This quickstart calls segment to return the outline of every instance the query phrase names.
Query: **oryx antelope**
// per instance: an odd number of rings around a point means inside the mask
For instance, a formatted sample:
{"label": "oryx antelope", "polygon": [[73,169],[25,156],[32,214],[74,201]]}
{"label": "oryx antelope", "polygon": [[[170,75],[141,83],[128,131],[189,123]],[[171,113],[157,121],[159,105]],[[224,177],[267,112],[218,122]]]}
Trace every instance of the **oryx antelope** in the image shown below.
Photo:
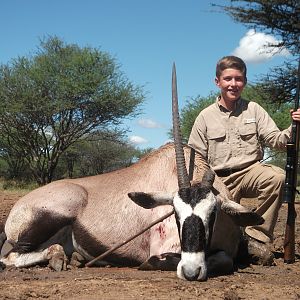
{"label": "oryx antelope", "polygon": [[[174,144],[168,144],[153,152],[130,167],[109,173],[85,178],[60,180],[39,188],[22,197],[12,208],[5,225],[6,240],[2,249],[1,263],[18,267],[29,266],[48,261],[55,269],[62,269],[66,262],[66,257],[75,251],[88,261],[127,238],[133,233],[138,232],[150,223],[170,211],[173,206],[160,204],[174,204],[178,229],[174,216],[155,226],[105,258],[105,262],[101,261],[97,265],[109,264],[123,266],[140,265],[150,257],[158,259],[149,259],[155,269],[170,269],[168,255],[161,255],[167,253],[180,253],[182,242],[182,253],[180,262],[171,260],[174,264],[172,268],[178,264],[178,275],[189,280],[204,280],[210,272],[228,273],[232,271],[233,260],[236,255],[240,238],[240,226],[259,224],[263,222],[260,216],[229,200],[230,195],[223,183],[214,174],[201,156],[196,153],[192,169],[193,180],[191,186],[186,173],[185,160],[189,169],[190,149],[177,143],[177,165],[175,159]],[[127,195],[139,204],[137,205],[129,199]],[[150,208],[144,209],[138,205]]]}

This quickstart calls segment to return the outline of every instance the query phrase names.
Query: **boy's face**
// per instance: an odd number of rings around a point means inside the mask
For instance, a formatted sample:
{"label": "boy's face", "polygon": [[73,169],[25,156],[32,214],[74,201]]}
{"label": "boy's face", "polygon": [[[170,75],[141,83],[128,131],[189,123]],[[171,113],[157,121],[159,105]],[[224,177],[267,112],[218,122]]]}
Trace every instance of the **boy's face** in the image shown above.
{"label": "boy's face", "polygon": [[244,88],[246,84],[247,80],[244,76],[242,72],[236,69],[230,69],[230,68],[222,71],[220,77],[216,77],[215,80],[216,85],[220,88],[221,93],[221,97],[226,101],[235,101],[239,99]]}

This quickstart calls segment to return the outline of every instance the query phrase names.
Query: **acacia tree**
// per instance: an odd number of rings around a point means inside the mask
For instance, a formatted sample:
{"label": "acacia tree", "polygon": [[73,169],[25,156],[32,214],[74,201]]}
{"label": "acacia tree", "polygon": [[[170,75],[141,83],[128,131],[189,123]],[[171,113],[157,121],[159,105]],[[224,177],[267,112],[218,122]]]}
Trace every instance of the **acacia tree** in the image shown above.
{"label": "acacia tree", "polygon": [[133,161],[139,152],[135,147],[127,142],[122,133],[114,131],[114,132],[109,131],[107,132],[100,131],[102,132],[95,132],[91,135],[87,136],[83,139],[80,140],[67,149],[62,156],[59,166],[65,165],[64,171],[68,172],[67,176],[70,178],[100,174],[129,166]]}
{"label": "acacia tree", "polygon": [[268,33],[274,34],[280,37],[280,42],[269,46],[280,48],[286,47],[294,55],[299,54],[300,20],[300,7],[299,0],[230,0],[230,6],[213,5],[219,7],[232,17],[237,22],[242,23],[251,28],[260,29]]}
{"label": "acacia tree", "polygon": [[41,42],[35,54],[29,57],[20,57],[5,65],[0,66],[0,135],[20,158],[25,159],[34,177],[39,184],[44,184],[50,182],[60,157],[64,151],[79,139],[95,130],[99,131],[118,126],[124,117],[132,117],[138,113],[138,106],[143,102],[144,98],[141,88],[132,84],[124,77],[115,61],[110,55],[95,48],[85,47],[81,48],[73,44],[66,44],[57,37],[50,37]]}

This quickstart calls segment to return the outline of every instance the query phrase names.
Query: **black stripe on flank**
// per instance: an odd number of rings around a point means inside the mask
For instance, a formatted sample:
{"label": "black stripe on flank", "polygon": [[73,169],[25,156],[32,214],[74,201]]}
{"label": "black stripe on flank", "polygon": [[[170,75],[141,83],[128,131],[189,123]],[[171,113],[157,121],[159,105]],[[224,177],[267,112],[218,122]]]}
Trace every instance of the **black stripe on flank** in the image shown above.
{"label": "black stripe on flank", "polygon": [[187,252],[197,252],[204,251],[206,242],[205,233],[205,228],[201,219],[201,218],[193,214],[191,216],[187,217],[183,224],[182,233],[182,242],[181,248],[182,246],[182,251]]}
{"label": "black stripe on flank", "polygon": [[14,247],[13,251],[15,252],[24,253],[28,252],[33,251],[55,234],[59,230],[64,227],[71,224],[74,219],[58,214],[49,211],[36,210],[34,213],[34,217],[30,224],[19,234],[18,239]]}

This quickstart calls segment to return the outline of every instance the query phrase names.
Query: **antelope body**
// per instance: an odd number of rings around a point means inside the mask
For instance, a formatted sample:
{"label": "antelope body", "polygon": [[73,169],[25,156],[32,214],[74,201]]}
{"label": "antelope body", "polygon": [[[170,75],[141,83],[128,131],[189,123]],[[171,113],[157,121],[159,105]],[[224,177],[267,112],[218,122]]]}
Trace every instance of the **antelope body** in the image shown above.
{"label": "antelope body", "polygon": [[[34,190],[20,199],[13,207],[6,221],[5,228],[7,239],[6,243],[13,247],[9,254],[1,258],[2,263],[19,267],[29,266],[50,260],[61,252],[62,248],[56,244],[62,245],[65,253],[69,256],[74,251],[78,252],[88,261],[147,226],[148,224],[162,216],[172,209],[170,205],[162,206],[147,210],[137,205],[128,198],[127,194],[133,191],[142,191],[150,193],[154,191],[158,191],[167,195],[175,195],[178,189],[174,145],[168,143],[128,168],[105,174],[77,179],[60,180]],[[131,242],[117,250],[106,258],[106,263],[122,266],[136,266],[146,261],[149,257],[166,253],[180,253],[180,242],[174,215],[155,226]],[[222,220],[226,225],[215,226],[215,238],[211,246],[218,250],[223,250],[230,258],[234,258],[237,252],[240,235],[240,229],[225,214]],[[201,156],[196,154],[193,176],[195,182],[201,182],[204,172],[209,168]],[[217,176],[213,186],[218,192],[217,198],[219,203],[229,203],[230,194]],[[186,146],[184,150],[187,162],[189,162],[190,149]]]}

